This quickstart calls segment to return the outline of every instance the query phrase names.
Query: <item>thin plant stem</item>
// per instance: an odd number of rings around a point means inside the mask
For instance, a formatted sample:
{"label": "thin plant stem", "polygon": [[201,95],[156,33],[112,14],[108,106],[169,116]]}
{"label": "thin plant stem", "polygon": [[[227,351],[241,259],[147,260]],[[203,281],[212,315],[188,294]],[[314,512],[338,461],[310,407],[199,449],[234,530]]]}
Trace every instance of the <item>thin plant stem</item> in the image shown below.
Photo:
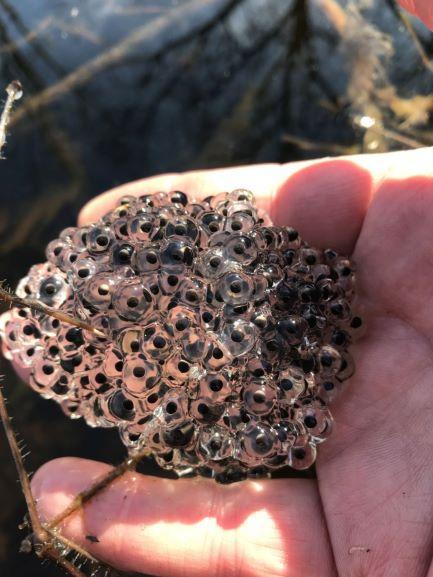
{"label": "thin plant stem", "polygon": [[[35,549],[39,557],[49,557],[61,566],[73,577],[85,577],[85,575],[58,551],[55,546],[55,540],[61,541],[66,544],[60,536],[53,536],[50,531],[43,526],[40,520],[37,509],[35,500],[32,494],[29,477],[25,469],[20,449],[14,432],[11,425],[2,389],[0,388],[0,416],[19,477],[20,482],[27,506],[32,530],[37,542],[37,546]],[[76,548],[75,545],[68,541],[67,545]],[[79,552],[88,555],[80,548]]]}
{"label": "thin plant stem", "polygon": [[53,529],[59,525],[59,524],[93,498],[97,494],[98,494],[109,486],[114,481],[122,476],[127,472],[135,469],[136,466],[139,461],[150,454],[148,449],[144,449],[135,455],[127,458],[119,465],[111,470],[99,479],[95,481],[95,483],[77,495],[69,505],[69,506],[50,521],[47,526],[48,529]]}
{"label": "thin plant stem", "polygon": [[0,284],[0,299],[9,304],[15,306],[22,308],[29,308],[34,311],[53,317],[64,323],[69,324],[90,332],[100,338],[106,338],[106,336],[103,332],[84,321],[68,314],[60,310],[55,309],[46,305],[37,299],[29,298],[23,298],[7,290],[2,286]]}
{"label": "thin plant stem", "polygon": [[[28,99],[23,107],[14,114],[11,123],[15,124],[21,120],[30,112],[36,112],[62,96],[70,90],[83,85],[93,78],[97,74],[122,62],[125,56],[132,52],[139,44],[148,41],[148,46],[141,48],[141,54],[148,59],[156,58],[160,54],[166,51],[172,50],[186,42],[190,41],[192,37],[203,33],[221,21],[239,4],[241,0],[190,0],[181,6],[176,7],[147,23],[138,27],[118,43],[68,74],[55,83]],[[170,31],[170,37],[167,41],[167,31]]]}
{"label": "thin plant stem", "polygon": [[0,159],[1,157],[2,149],[6,143],[7,127],[9,123],[11,115],[13,105],[15,101],[21,98],[22,94],[22,86],[18,80],[14,80],[6,87],[7,97],[3,110],[0,117]]}
{"label": "thin plant stem", "polygon": [[421,60],[424,66],[428,70],[433,73],[433,64],[426,52],[418,35],[409,17],[397,4],[394,0],[387,0],[388,5],[392,11],[401,22],[406,29],[408,34],[412,40],[415,48],[418,53]]}

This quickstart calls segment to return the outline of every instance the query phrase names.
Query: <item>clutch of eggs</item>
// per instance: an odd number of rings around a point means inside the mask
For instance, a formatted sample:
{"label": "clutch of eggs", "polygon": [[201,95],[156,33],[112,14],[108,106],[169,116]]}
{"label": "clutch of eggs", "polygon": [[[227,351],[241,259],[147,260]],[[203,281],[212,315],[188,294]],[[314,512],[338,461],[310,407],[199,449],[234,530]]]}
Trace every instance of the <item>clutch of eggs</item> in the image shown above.
{"label": "clutch of eggs", "polygon": [[327,405],[354,370],[348,348],[362,320],[350,311],[354,292],[354,273],[350,261],[331,250],[317,250],[307,245],[293,228],[273,226],[268,216],[257,208],[251,191],[235,190],[192,203],[182,191],[122,198],[118,207],[90,226],[66,229],[46,249],[47,262],[33,266],[17,287],[18,296],[35,298],[97,328],[105,337],[24,308],[11,310],[2,317],[1,335],[9,358],[30,371],[30,386],[44,397],[56,400],[71,418],[83,417],[91,427],[118,427],[122,440],[131,452],[149,449],[160,466],[180,473],[192,470],[225,483],[287,466],[297,469],[309,468],[316,459],[316,447],[330,435],[333,420]]}

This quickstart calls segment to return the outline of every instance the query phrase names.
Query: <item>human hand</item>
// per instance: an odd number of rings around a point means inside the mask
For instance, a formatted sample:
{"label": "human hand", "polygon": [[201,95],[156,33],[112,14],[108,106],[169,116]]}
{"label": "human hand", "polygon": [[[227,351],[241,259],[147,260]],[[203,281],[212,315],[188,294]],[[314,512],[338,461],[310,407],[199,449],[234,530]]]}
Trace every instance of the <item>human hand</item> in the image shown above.
{"label": "human hand", "polygon": [[[167,576],[210,574],[227,576],[284,575],[308,577],[433,577],[432,550],[433,499],[431,485],[433,463],[431,421],[433,413],[431,345],[433,333],[431,296],[433,279],[430,228],[433,221],[433,190],[432,149],[414,152],[278,166],[273,165],[157,177],[128,185],[91,202],[80,215],[81,223],[93,221],[112,206],[114,197],[128,193],[140,194],[161,189],[182,189],[204,195],[240,186],[253,189],[278,223],[296,226],[306,240],[317,246],[330,246],[353,255],[358,267],[358,289],[365,311],[367,334],[353,349],[358,371],[333,409],[337,430],[319,450],[316,481],[295,479],[246,482],[224,487],[203,479],[168,481],[130,473],[117,481],[64,524],[63,533],[109,563],[124,569]],[[105,464],[76,459],[60,459],[43,466],[32,481],[41,514],[48,519],[64,509],[73,496],[109,469]],[[433,26],[433,3],[429,0],[401,0],[401,4]],[[86,540],[85,535],[98,535],[99,544]]]}
{"label": "human hand", "polygon": [[[61,532],[101,559],[124,570],[168,576],[249,576],[356,577],[433,577],[432,542],[433,497],[431,487],[433,465],[432,400],[433,279],[431,233],[433,218],[433,149],[280,165],[265,165],[155,177],[126,185],[93,200],[80,214],[80,225],[91,222],[113,207],[119,195],[178,189],[200,197],[236,187],[251,188],[277,224],[295,226],[308,243],[353,255],[357,267],[358,293],[367,327],[366,334],[353,348],[357,371],[332,409],[336,423],[335,431],[318,452],[317,480],[295,479],[248,481],[224,487],[206,479],[164,480],[131,473],[118,480],[65,522]],[[108,465],[77,459],[60,459],[42,467],[32,481],[41,516],[48,519],[63,510],[72,497],[109,469]],[[96,535],[98,543],[86,541],[86,535]]]}

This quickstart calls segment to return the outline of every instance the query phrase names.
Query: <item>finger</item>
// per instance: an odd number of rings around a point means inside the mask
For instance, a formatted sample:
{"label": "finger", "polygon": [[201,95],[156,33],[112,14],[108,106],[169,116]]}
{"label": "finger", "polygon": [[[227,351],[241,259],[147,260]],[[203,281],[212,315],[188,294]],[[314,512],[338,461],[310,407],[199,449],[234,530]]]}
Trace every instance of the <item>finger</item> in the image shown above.
{"label": "finger", "polygon": [[400,153],[354,156],[349,159],[341,158],[298,163],[261,165],[192,172],[175,175],[162,175],[127,184],[107,192],[90,201],[82,210],[79,220],[80,225],[92,223],[116,205],[119,198],[126,194],[140,195],[161,190],[184,190],[192,196],[200,198],[223,191],[244,188],[251,189],[259,200],[260,206],[268,210],[276,224],[293,226],[298,229],[305,240],[319,247],[331,247],[350,254],[355,244],[374,190],[393,166],[403,164],[409,172],[414,170],[425,150]]}
{"label": "finger", "polygon": [[79,220],[80,225],[91,223],[108,211],[115,207],[118,199],[125,195],[132,195],[136,196],[153,193],[158,191],[185,190],[191,199],[199,199],[219,192],[241,188],[253,189],[262,207],[269,210],[269,201],[277,185],[281,180],[280,174],[282,167],[276,164],[266,164],[224,169],[197,171],[176,174],[165,174],[128,183],[100,195],[89,202],[80,213]]}
{"label": "finger", "polygon": [[270,213],[276,224],[289,225],[299,229],[306,240],[319,246],[330,246],[347,252],[354,246],[371,194],[372,178],[380,178],[386,164],[374,155],[351,158],[304,162],[300,163],[259,165],[204,171],[197,171],[175,175],[162,175],[127,184],[96,197],[83,208],[79,220],[79,224],[87,224],[96,220],[115,206],[119,199],[126,194],[140,195],[162,190],[184,190],[193,198],[199,199],[217,193],[238,188],[247,188],[254,193],[260,206]]}
{"label": "finger", "polygon": [[413,14],[418,16],[428,27],[433,27],[433,5],[431,0],[399,0],[402,6]]}
{"label": "finger", "polygon": [[[251,481],[223,487],[210,480],[200,479],[168,480],[129,473],[115,482],[86,505],[83,511],[69,518],[61,529],[64,535],[87,549],[96,557],[123,570],[163,576],[246,576],[327,577],[335,576],[315,483],[308,480]],[[73,496],[110,469],[108,465],[74,458],[66,458],[47,463],[35,476],[32,485],[42,517],[48,520],[64,509]]]}
{"label": "finger", "polygon": [[198,171],[176,174],[164,174],[128,183],[100,195],[89,202],[82,210],[79,217],[79,225],[86,224],[93,222],[103,214],[115,207],[118,199],[125,195],[132,195],[136,196],[153,193],[158,191],[185,190],[191,199],[200,199],[215,193],[240,188],[255,189],[256,196],[264,208],[268,208],[268,202],[279,176],[280,165],[274,164],[268,164],[233,168]]}

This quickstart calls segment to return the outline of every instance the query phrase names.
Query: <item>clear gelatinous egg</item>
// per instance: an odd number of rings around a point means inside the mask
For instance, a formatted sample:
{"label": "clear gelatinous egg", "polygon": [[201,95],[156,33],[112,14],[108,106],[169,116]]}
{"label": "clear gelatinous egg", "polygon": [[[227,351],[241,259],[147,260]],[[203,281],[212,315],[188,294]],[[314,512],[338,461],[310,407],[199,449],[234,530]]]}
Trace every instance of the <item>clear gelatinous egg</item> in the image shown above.
{"label": "clear gelatinous egg", "polygon": [[181,191],[120,199],[119,206],[91,226],[65,229],[46,249],[48,262],[34,266],[18,286],[17,293],[68,313],[101,331],[96,334],[28,309],[12,309],[0,321],[0,333],[7,357],[30,372],[30,386],[44,397],[56,400],[70,418],[83,417],[90,426],[118,427],[122,440],[131,452],[149,449],[160,466],[181,473],[188,469],[226,483],[287,466],[304,470],[314,463],[317,446],[331,434],[332,418],[328,405],[354,369],[348,349],[362,322],[353,312],[354,270],[349,260],[332,250],[319,250],[307,245],[293,228],[273,226],[268,216],[257,209],[252,192],[241,189],[193,202]]}

